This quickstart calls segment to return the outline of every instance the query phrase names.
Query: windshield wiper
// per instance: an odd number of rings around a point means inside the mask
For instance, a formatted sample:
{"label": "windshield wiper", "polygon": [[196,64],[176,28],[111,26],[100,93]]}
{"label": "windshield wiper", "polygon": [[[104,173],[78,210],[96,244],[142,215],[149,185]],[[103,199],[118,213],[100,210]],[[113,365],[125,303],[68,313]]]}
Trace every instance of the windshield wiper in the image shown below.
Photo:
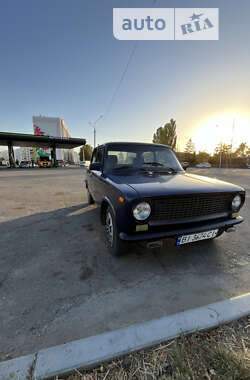
{"label": "windshield wiper", "polygon": [[154,163],[146,163],[151,165],[149,166],[157,166],[161,167],[159,169],[155,169],[144,167],[136,167],[128,165],[113,168],[112,170],[116,171],[121,170],[127,170],[131,169],[145,171],[145,172],[152,171],[152,170],[157,173],[167,173],[176,174],[177,172],[176,170],[170,167],[164,167],[164,165],[156,162]]}
{"label": "windshield wiper", "polygon": [[130,169],[134,169],[134,167],[132,166],[127,165],[125,166],[117,167],[113,168],[113,170],[117,170]]}
{"label": "windshield wiper", "polygon": [[156,166],[164,166],[164,165],[158,162],[146,162],[144,163],[143,164],[143,165]]}
{"label": "windshield wiper", "polygon": [[178,171],[171,167],[165,167],[163,168],[162,168],[158,171],[156,172],[165,172],[163,173],[167,172],[171,172],[172,174],[176,174],[177,172]]}

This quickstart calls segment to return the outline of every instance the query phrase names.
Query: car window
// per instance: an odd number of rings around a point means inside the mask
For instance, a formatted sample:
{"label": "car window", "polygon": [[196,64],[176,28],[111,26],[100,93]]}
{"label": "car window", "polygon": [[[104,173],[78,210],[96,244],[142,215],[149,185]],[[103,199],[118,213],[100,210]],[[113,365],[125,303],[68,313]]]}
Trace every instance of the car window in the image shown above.
{"label": "car window", "polygon": [[96,162],[102,163],[103,161],[103,154],[104,150],[101,146],[101,148],[98,148],[97,151]]}
{"label": "car window", "polygon": [[183,170],[175,155],[172,150],[166,147],[154,145],[147,145],[121,144],[111,145],[107,150],[107,158],[105,161],[105,170],[109,171],[124,166],[125,170],[127,165],[129,170],[131,167],[136,169],[141,168],[145,168],[146,166],[150,166],[155,168],[160,167],[172,168],[176,171],[181,171]]}
{"label": "car window", "polygon": [[97,151],[98,150],[94,149],[91,160],[91,163],[95,163],[96,161]]}
{"label": "car window", "polygon": [[117,165],[123,165],[121,164],[128,165],[132,164],[134,159],[136,158],[136,154],[135,152],[119,151],[108,151],[108,156],[115,156],[117,159]]}
{"label": "car window", "polygon": [[172,167],[176,165],[176,161],[175,157],[172,152],[171,150],[165,149],[164,150],[160,150],[155,152],[156,156],[156,162],[158,162],[162,164],[163,166],[167,166]]}
{"label": "car window", "polygon": [[147,162],[151,162],[155,161],[154,153],[152,151],[150,152],[143,152],[142,156],[145,163]]}
{"label": "car window", "polygon": [[103,161],[104,148],[102,147],[98,148],[97,148],[93,151],[92,160],[91,158],[91,163],[102,163]]}

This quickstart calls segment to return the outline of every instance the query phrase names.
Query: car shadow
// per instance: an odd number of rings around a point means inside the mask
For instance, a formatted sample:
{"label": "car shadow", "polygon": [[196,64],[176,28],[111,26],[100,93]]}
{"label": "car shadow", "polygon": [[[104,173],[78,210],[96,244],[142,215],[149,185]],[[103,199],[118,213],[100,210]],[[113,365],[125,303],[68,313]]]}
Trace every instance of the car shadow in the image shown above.
{"label": "car shadow", "polygon": [[[176,248],[174,239],[164,243],[164,247],[160,249],[147,249],[144,243],[130,243],[126,254],[120,257],[112,257],[107,247],[104,229],[100,222],[99,211],[97,207],[85,204],[32,215],[5,222],[0,223],[1,230],[0,241],[1,250],[0,263],[0,290],[7,273],[11,273],[17,267],[25,272],[25,268],[31,265],[35,260],[46,270],[41,275],[46,277],[46,273],[53,273],[53,264],[55,268],[54,272],[59,272],[56,268],[68,263],[73,266],[67,270],[67,276],[74,272],[74,280],[85,281],[96,275],[104,281],[105,273],[108,278],[112,273],[122,282],[129,282],[149,274],[162,273],[171,274],[178,271],[184,272],[191,268],[199,268],[200,272],[204,271],[213,273],[220,271],[226,259],[220,245],[215,241],[203,241]],[[45,268],[49,265],[48,271]]]}

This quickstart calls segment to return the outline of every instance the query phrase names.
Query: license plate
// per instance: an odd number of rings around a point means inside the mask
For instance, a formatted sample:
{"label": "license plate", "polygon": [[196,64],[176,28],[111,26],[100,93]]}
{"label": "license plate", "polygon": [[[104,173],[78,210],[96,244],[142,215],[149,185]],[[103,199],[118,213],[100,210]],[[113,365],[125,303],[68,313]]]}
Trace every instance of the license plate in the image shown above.
{"label": "license plate", "polygon": [[218,233],[218,229],[214,230],[212,230],[194,234],[188,235],[183,235],[178,237],[176,245],[180,245],[184,244],[198,241],[203,240],[214,238],[217,234]]}

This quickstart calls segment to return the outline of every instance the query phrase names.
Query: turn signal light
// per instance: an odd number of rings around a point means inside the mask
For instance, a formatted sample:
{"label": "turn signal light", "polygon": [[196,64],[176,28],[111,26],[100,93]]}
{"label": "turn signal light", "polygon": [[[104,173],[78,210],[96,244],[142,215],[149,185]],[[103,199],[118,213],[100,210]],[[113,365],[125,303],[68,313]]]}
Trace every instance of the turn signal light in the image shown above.
{"label": "turn signal light", "polygon": [[232,213],[232,218],[235,218],[239,216],[239,213]]}

